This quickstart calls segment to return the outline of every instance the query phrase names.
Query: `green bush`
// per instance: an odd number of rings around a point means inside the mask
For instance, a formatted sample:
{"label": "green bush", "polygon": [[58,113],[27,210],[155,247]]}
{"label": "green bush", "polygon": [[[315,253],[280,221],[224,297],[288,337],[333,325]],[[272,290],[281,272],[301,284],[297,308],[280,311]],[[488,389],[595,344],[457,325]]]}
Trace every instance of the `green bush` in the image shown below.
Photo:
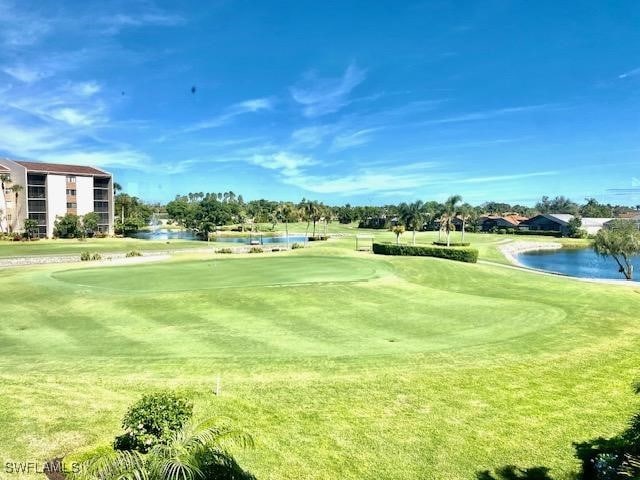
{"label": "green bush", "polygon": [[127,258],[134,257],[139,257],[143,256],[142,252],[141,252],[137,250],[133,250],[131,251],[126,253],[125,257]]}
{"label": "green bush", "polygon": [[86,251],[82,251],[80,255],[80,260],[83,261],[89,261],[91,260],[91,256],[90,252]]}
{"label": "green bush", "polygon": [[262,253],[265,251],[262,248],[258,247],[251,247],[248,253]]}
{"label": "green bush", "polygon": [[97,261],[102,259],[102,257],[99,253],[95,253],[91,256],[91,260],[93,261]]}
{"label": "green bush", "polygon": [[[452,247],[466,247],[470,246],[470,242],[450,242],[449,246]],[[435,241],[434,240],[433,245],[440,246],[447,246],[447,242],[445,241]]]}
{"label": "green bush", "polygon": [[230,248],[221,248],[217,250],[217,253],[226,254],[232,254],[233,252],[234,251]]}
{"label": "green bush", "polygon": [[304,245],[299,243],[294,243],[291,245],[291,249],[297,249],[304,248]]}
{"label": "green bush", "polygon": [[546,236],[561,237],[563,233],[556,231],[534,230],[516,230],[513,232],[517,235],[527,235],[542,236]]}
{"label": "green bush", "polygon": [[451,247],[451,248],[436,246],[418,246],[404,245],[373,243],[373,250],[374,254],[405,256],[426,256],[442,258],[470,263],[476,263],[478,259],[478,250],[466,247]]}
{"label": "green bush", "polygon": [[143,396],[140,400],[130,407],[123,419],[122,426],[126,433],[116,437],[113,447],[117,450],[134,450],[145,453],[156,444],[166,444],[173,433],[180,429],[191,418],[193,411],[193,405],[185,398],[170,392],[162,392]]}

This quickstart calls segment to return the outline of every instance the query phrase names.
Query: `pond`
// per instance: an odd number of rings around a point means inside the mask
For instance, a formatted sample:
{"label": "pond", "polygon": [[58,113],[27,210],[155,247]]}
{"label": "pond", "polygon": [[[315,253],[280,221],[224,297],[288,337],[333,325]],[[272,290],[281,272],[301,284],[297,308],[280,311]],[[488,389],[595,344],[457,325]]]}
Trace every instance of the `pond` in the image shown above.
{"label": "pond", "polygon": [[[244,236],[225,236],[221,235],[211,239],[212,241],[226,243],[242,244],[246,245],[253,241],[262,244],[266,244],[287,243],[287,238],[283,235],[274,236],[255,234]],[[289,235],[288,239],[289,243],[304,243],[307,238],[303,235]]]}
{"label": "pond", "polygon": [[[129,235],[134,238],[150,240],[200,240],[195,233],[187,230],[178,230],[164,229],[160,229],[141,231]],[[271,235],[247,234],[244,236],[227,236],[221,235],[216,237],[212,237],[211,241],[226,243],[230,243],[248,245],[252,241],[256,241],[262,244],[287,243],[286,236],[282,235],[275,236]],[[306,236],[297,234],[299,235],[289,235],[289,243],[305,243]]]}
{"label": "pond", "polygon": [[[564,249],[525,252],[518,255],[519,262],[527,267],[583,278],[624,279],[623,274],[618,271],[618,266],[614,258],[602,258],[591,248],[562,248]],[[640,276],[640,257],[634,257],[633,262],[635,274]]]}
{"label": "pond", "polygon": [[140,231],[127,235],[134,238],[149,240],[199,240],[193,231],[183,230],[174,230],[161,228],[159,229]]}

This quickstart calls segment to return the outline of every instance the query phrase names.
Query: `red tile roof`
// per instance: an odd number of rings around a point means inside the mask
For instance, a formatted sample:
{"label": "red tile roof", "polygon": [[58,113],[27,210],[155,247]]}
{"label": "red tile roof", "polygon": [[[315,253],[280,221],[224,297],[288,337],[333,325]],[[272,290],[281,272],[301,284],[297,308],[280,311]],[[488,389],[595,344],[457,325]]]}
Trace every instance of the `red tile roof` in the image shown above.
{"label": "red tile roof", "polygon": [[102,176],[107,175],[107,172],[93,167],[85,166],[71,165],[22,161],[15,161],[30,171],[34,171],[54,173],[72,174],[77,175],[98,175]]}

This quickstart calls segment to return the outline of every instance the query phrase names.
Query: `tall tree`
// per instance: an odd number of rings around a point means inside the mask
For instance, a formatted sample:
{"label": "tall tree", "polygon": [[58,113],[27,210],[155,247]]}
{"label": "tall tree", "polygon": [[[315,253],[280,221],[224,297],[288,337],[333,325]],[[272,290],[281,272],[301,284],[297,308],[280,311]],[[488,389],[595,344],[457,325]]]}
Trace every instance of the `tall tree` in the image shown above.
{"label": "tall tree", "polygon": [[24,190],[24,186],[17,184],[13,184],[11,188],[15,196],[15,211],[16,217],[14,221],[17,222],[17,218],[19,215],[19,196],[20,192]]}
{"label": "tall tree", "polygon": [[313,237],[315,237],[316,227],[316,223],[320,220],[321,216],[321,206],[318,201],[307,200],[303,199],[301,206],[301,210],[307,222],[306,236],[308,236],[308,232],[311,221],[313,224]]}
{"label": "tall tree", "polygon": [[620,274],[621,272],[627,280],[633,280],[633,270],[632,257],[640,254],[640,232],[637,225],[634,221],[626,220],[615,220],[606,228],[602,228],[595,237],[593,246],[596,252],[603,257],[610,257],[614,259],[618,265]]}
{"label": "tall tree", "polygon": [[402,223],[408,228],[412,229],[412,244],[416,245],[416,229],[422,229],[426,217],[424,209],[424,202],[418,200],[410,204],[402,203],[399,207],[399,216]]}
{"label": "tall tree", "polygon": [[[2,192],[5,208],[7,203],[6,192],[6,184],[11,183],[11,178],[10,174],[2,173],[4,174],[0,174],[0,186],[2,190]],[[1,218],[0,219],[0,228],[2,224]],[[6,232],[8,233],[8,222]]]}
{"label": "tall tree", "polygon": [[459,195],[452,195],[444,202],[443,209],[443,213],[441,217],[441,228],[446,234],[447,242],[447,246],[450,246],[450,236],[452,231],[455,231],[455,225],[454,221],[459,210],[459,205],[463,198]]}
{"label": "tall tree", "polygon": [[296,210],[294,206],[290,202],[286,202],[279,205],[277,209],[276,214],[278,219],[285,224],[285,231],[287,247],[289,243],[289,239],[288,224],[289,222],[295,214]]}
{"label": "tall tree", "polygon": [[466,241],[465,240],[465,232],[467,223],[474,213],[474,210],[472,206],[466,203],[459,207],[458,212],[459,217],[462,223],[462,229],[461,227],[462,235],[462,242]]}

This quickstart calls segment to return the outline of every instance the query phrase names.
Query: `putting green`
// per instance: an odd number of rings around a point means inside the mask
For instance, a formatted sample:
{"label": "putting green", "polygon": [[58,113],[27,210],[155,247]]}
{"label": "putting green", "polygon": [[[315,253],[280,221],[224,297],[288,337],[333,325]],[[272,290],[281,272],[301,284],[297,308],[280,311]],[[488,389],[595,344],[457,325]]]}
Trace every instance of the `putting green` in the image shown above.
{"label": "putting green", "polygon": [[372,279],[378,275],[378,271],[383,264],[366,260],[343,257],[315,257],[311,256],[279,257],[273,257],[236,259],[229,258],[122,266],[73,269],[52,273],[53,278],[76,286],[126,292],[168,292],[202,290],[239,287],[243,288],[303,284],[318,283],[351,282]]}

